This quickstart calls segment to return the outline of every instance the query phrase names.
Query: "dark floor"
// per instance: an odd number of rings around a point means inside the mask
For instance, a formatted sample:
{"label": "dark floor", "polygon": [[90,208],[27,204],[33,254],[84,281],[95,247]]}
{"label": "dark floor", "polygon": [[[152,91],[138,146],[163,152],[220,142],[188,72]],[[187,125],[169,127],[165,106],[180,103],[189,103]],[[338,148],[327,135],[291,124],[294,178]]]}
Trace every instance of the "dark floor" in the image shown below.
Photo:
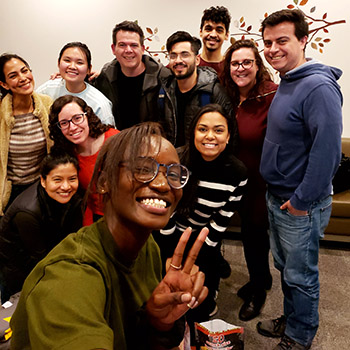
{"label": "dark floor", "polygon": [[[320,326],[311,348],[313,350],[350,350],[350,251],[349,246],[329,245],[321,245],[320,254],[320,280],[321,286],[320,309]],[[279,273],[273,266],[271,256],[271,270],[273,277],[273,285],[261,314],[255,319],[248,322],[239,321],[238,313],[243,301],[236,294],[237,290],[248,281],[248,275],[243,253],[242,243],[238,240],[225,240],[223,245],[224,257],[231,263],[232,273],[230,278],[221,281],[219,295],[217,300],[219,311],[213,318],[222,319],[231,324],[245,327],[245,350],[270,350],[278,343],[278,339],[265,338],[256,332],[256,323],[260,320],[276,318],[282,314],[282,296]]]}

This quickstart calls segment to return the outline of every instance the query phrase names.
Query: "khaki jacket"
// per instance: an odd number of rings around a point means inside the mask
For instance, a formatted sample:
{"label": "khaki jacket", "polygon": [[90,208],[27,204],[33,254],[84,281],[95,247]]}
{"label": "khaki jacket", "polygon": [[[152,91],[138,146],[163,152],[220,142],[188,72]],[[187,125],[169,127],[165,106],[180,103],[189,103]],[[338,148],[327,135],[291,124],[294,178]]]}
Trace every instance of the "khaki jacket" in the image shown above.
{"label": "khaki jacket", "polygon": [[[11,193],[11,182],[7,178],[7,170],[10,136],[15,123],[15,119],[13,115],[12,95],[9,93],[0,101],[0,216],[4,215],[3,211],[7,204]],[[38,117],[42,125],[45,134],[47,145],[47,151],[49,152],[50,148],[53,143],[49,137],[48,120],[49,110],[53,101],[49,96],[37,94],[34,91],[32,95],[34,102],[34,110],[33,114]]]}

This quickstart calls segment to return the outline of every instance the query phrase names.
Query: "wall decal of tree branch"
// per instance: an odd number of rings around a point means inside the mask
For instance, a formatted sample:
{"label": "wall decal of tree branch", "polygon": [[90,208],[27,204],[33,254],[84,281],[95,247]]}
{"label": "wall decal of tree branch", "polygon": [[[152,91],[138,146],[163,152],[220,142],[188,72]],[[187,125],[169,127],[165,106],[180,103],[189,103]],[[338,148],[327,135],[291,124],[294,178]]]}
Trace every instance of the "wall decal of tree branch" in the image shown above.
{"label": "wall decal of tree branch", "polygon": [[[308,11],[305,7],[308,4],[309,0],[292,0],[293,3],[291,3],[285,7],[289,9],[300,9],[309,21],[309,36],[308,43],[310,43],[311,48],[317,50],[322,54],[324,51],[325,45],[332,41],[331,40],[329,32],[329,27],[341,24],[345,24],[347,20],[339,20],[331,21],[327,20],[328,16],[327,12],[323,13],[320,17],[316,17],[316,6],[311,7]],[[261,51],[263,48],[260,24],[256,25],[257,30],[253,30],[253,24],[247,24],[244,15],[233,21],[233,26],[238,30],[230,34],[230,41],[232,45],[236,40],[249,38],[255,41],[258,48],[261,43]],[[160,41],[158,34],[158,28],[146,27],[146,33],[149,35],[145,37],[145,51],[151,56],[156,57],[160,55],[166,56],[167,52],[163,44],[159,50],[151,50],[151,49],[147,42]],[[268,17],[268,13],[264,13],[264,18]]]}

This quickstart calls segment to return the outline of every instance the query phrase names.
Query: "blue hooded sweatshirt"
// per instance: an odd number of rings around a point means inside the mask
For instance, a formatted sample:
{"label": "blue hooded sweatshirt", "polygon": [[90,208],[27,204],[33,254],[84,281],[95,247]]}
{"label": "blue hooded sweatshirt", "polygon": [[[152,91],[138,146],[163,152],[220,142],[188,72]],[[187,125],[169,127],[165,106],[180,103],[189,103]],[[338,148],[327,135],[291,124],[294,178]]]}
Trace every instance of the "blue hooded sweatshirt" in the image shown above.
{"label": "blue hooded sweatshirt", "polygon": [[342,73],[339,69],[324,65],[314,60],[309,60],[304,64],[288,72],[281,77],[281,81],[268,113],[267,130],[263,148],[260,171],[268,186],[269,191],[274,195],[290,201],[293,207],[299,210],[308,210],[312,202],[323,199],[332,193],[332,179],[338,167],[341,157],[342,111],[342,95],[337,81]]}

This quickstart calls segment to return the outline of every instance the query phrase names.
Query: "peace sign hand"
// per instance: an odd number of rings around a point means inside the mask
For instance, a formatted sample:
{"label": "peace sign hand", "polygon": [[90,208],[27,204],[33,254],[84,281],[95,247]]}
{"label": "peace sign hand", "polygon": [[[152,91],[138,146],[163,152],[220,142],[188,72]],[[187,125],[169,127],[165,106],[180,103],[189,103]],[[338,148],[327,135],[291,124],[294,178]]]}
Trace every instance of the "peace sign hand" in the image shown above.
{"label": "peace sign hand", "polygon": [[202,303],[208,294],[208,289],[204,285],[205,276],[203,272],[199,271],[191,274],[192,269],[201,248],[209,231],[207,228],[203,228],[199,234],[187,257],[183,267],[181,266],[185,248],[192,231],[192,228],[187,228],[181,236],[173,255],[170,266],[164,278],[155,289],[147,303],[146,308],[151,325],[160,331],[169,331],[173,326],[175,321],[185,314],[190,308],[192,309]]}

